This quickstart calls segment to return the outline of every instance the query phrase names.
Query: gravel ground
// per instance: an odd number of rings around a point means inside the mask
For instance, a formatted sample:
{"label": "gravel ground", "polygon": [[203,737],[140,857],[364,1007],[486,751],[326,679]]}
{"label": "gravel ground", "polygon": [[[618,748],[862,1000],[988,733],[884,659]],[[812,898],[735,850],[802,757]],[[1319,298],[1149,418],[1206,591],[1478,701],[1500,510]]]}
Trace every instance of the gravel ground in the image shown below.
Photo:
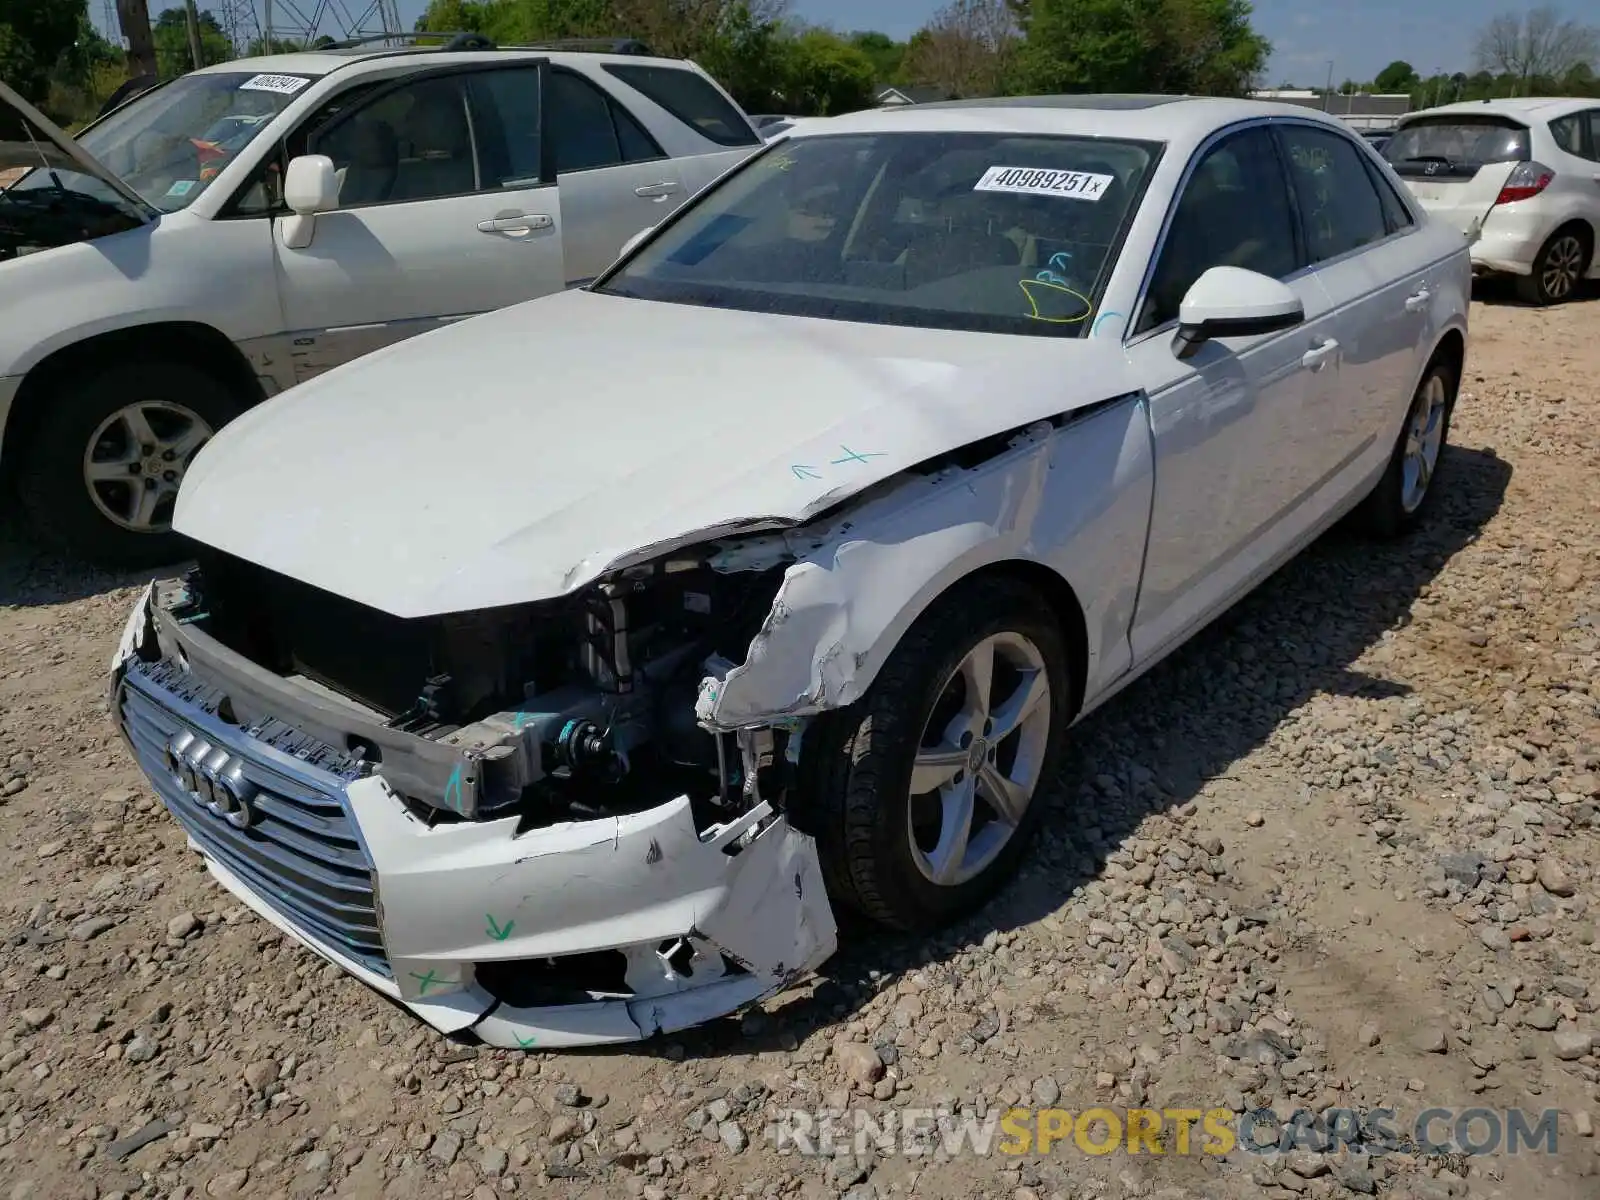
{"label": "gravel ground", "polygon": [[[0,1197],[490,1197],[534,1191],[556,1197],[1125,1197],[1594,1197],[1600,1188],[1595,1119],[1600,1113],[1600,953],[1595,941],[1600,731],[1600,300],[1547,312],[1481,303],[1439,501],[1425,530],[1404,545],[1375,547],[1335,533],[1077,733],[1059,814],[1022,876],[978,921],[926,945],[856,932],[823,978],[749,1015],[661,1043],[607,1052],[516,1055],[453,1044],[282,938],[214,887],[141,781],[104,715],[103,675],[134,581],[89,575],[5,540],[0,563],[0,830],[12,862],[0,891]],[[1042,1156],[856,1155],[847,1138],[832,1158],[783,1153],[767,1133],[780,1110],[852,1105],[874,1112],[941,1105],[973,1119],[1016,1102],[1065,1106],[1398,1110],[1403,1120],[1428,1106],[1560,1109],[1557,1155],[1089,1155],[1067,1143]]]}

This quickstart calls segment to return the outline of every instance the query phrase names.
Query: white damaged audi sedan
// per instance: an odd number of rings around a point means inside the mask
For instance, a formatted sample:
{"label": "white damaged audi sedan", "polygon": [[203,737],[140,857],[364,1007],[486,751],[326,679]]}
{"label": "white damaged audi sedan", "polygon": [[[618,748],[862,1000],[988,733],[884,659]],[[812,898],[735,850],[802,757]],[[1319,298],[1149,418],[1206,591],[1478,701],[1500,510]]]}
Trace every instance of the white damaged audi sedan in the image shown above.
{"label": "white damaged audi sedan", "polygon": [[645,235],[596,283],[426,334],[287,391],[227,426],[194,460],[176,504],[175,527],[195,542],[197,567],[141,596],[111,666],[113,713],[151,784],[219,879],[258,914],[441,1029],[507,1048],[626,1041],[686,1027],[780,991],[833,953],[841,906],[896,930],[925,931],[971,911],[1012,874],[1041,820],[1067,732],[1349,512],[1382,537],[1401,534],[1427,514],[1466,352],[1470,259],[1459,232],[1429,222],[1384,162],[1335,120],[1298,108],[1217,99],[1085,97],[932,105],[846,116],[768,145]]}

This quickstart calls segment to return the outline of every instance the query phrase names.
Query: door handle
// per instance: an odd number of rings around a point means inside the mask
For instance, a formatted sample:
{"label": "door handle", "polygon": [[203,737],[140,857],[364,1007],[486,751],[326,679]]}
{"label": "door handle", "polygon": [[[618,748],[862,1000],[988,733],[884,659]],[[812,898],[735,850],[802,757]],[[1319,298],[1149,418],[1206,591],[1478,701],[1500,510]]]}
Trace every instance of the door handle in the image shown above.
{"label": "door handle", "polygon": [[523,233],[552,228],[555,222],[551,216],[542,214],[503,213],[493,218],[477,222],[476,227],[481,233]]}
{"label": "door handle", "polygon": [[1418,312],[1424,310],[1431,300],[1431,292],[1425,288],[1406,298],[1404,306],[1407,312]]}
{"label": "door handle", "polygon": [[1327,360],[1335,354],[1339,348],[1337,341],[1330,338],[1316,343],[1312,348],[1302,355],[1301,362],[1304,367],[1313,371],[1318,371],[1326,364]]}
{"label": "door handle", "polygon": [[640,197],[656,200],[662,200],[671,195],[676,194],[682,191],[682,185],[674,181],[664,181],[653,184],[645,185],[635,188],[635,194]]}

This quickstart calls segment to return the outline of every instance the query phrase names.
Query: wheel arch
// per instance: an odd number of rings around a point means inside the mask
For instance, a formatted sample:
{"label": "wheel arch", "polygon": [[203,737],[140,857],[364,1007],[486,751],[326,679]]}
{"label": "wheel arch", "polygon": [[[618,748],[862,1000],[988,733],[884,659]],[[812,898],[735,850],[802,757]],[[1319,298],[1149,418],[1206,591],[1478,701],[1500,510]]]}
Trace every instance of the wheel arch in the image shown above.
{"label": "wheel arch", "polygon": [[25,373],[0,436],[0,476],[9,477],[16,454],[33,433],[52,393],[67,383],[113,364],[132,362],[179,361],[210,373],[237,395],[246,408],[266,398],[249,360],[227,336],[212,326],[196,321],[165,321],[118,328],[84,338],[53,350]]}
{"label": "wheel arch", "polygon": [[[913,626],[941,597],[980,578],[1006,578],[1029,586],[1057,614],[1068,651],[1071,690],[1069,721],[1080,711],[1087,683],[1090,654],[1088,624],[1077,588],[1057,570],[1037,560],[1005,553],[1007,548],[986,540],[950,560],[942,570],[927,573],[891,607],[856,616],[852,597],[839,596],[830,573],[818,571],[789,576],[744,666],[731,671],[721,688],[702,699],[701,717],[719,727],[732,728],[764,723],[788,715],[809,715],[847,707],[868,691],[889,656]],[[871,643],[848,644],[845,629],[859,620]],[[779,683],[800,693],[777,698],[770,689]],[[758,682],[754,687],[740,686],[751,667]],[[778,633],[791,621],[797,628]]]}

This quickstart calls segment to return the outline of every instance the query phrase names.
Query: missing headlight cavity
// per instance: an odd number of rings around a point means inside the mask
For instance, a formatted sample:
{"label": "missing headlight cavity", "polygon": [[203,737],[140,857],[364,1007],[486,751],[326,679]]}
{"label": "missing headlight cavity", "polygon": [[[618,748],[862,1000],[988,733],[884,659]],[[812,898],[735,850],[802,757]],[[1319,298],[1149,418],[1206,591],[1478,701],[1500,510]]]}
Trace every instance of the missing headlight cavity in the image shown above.
{"label": "missing headlight cavity", "polygon": [[410,805],[433,809],[443,821],[517,814],[521,829],[641,811],[688,794],[701,828],[725,822],[751,806],[746,766],[727,735],[719,739],[698,725],[695,710],[696,693],[705,674],[741,662],[782,581],[782,564],[739,572],[715,571],[694,551],[619,571],[573,594],[548,601],[414,619],[396,617],[214,550],[202,549],[197,567],[174,592],[168,611],[180,622],[271,673],[366,717],[379,727],[461,753],[462,770],[422,786],[401,783],[399,764],[371,737],[347,731],[338,739],[370,769],[383,766]]}

